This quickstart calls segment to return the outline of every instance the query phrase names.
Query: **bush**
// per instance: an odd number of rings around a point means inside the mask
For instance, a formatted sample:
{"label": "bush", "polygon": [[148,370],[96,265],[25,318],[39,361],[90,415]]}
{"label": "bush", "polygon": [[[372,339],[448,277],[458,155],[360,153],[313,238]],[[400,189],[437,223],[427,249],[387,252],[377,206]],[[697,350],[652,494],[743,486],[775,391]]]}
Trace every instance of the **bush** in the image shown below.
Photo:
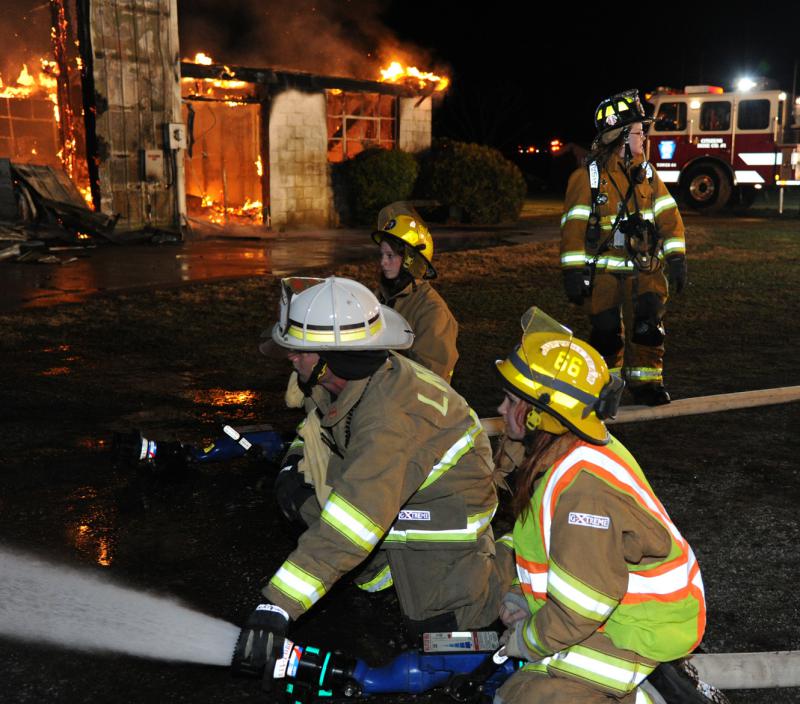
{"label": "bush", "polygon": [[381,208],[394,201],[407,199],[411,196],[418,173],[418,165],[413,155],[402,151],[375,148],[361,152],[354,158],[341,165],[351,208],[350,219],[356,224],[375,226],[378,213]]}
{"label": "bush", "polygon": [[516,221],[521,210],[526,192],[525,181],[518,167],[503,157],[497,150],[481,145],[456,142],[439,142],[423,157],[418,192],[421,197],[434,199],[461,211],[465,220],[472,223],[491,224]]}

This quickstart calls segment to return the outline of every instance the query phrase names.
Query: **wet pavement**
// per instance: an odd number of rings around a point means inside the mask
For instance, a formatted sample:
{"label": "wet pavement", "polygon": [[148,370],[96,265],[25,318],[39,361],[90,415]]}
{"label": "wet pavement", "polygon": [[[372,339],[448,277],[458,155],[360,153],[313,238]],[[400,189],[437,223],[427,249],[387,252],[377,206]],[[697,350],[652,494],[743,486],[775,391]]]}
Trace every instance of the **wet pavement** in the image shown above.
{"label": "wet pavement", "polygon": [[[59,265],[21,262],[0,262],[0,312],[79,301],[97,293],[129,291],[144,288],[177,286],[188,282],[266,275],[277,277],[301,273],[305,270],[325,268],[374,256],[377,250],[367,230],[327,230],[285,233],[258,232],[260,237],[242,237],[242,231],[231,230],[206,237],[196,237],[175,245],[105,245],[92,248],[59,249],[53,252],[65,263]],[[437,253],[504,243],[554,239],[559,235],[556,224],[523,222],[513,228],[498,228],[489,230],[437,229],[435,235]],[[252,235],[255,231],[251,227],[244,234]]]}

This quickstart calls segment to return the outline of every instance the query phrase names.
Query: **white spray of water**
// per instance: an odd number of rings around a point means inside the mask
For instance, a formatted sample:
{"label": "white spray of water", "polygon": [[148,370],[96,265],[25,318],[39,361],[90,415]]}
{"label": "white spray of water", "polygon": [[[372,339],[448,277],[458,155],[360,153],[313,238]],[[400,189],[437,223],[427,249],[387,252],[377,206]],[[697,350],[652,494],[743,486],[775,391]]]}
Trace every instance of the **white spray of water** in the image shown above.
{"label": "white spray of water", "polygon": [[36,557],[14,552],[0,546],[0,635],[38,642],[46,642],[71,649],[118,652],[142,657],[223,666],[229,666],[239,631],[233,624],[199,613],[170,599],[140,592],[117,585],[100,576],[48,563]]}

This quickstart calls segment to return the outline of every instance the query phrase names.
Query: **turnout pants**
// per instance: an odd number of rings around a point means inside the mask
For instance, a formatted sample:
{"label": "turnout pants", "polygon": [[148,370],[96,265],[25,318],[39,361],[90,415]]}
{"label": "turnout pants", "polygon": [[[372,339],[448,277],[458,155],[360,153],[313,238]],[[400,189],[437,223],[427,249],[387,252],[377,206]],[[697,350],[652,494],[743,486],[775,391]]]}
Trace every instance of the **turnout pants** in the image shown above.
{"label": "turnout pants", "polygon": [[[663,384],[663,364],[665,332],[663,322],[668,296],[668,285],[661,266],[655,272],[635,272],[631,274],[613,274],[602,271],[595,273],[589,307],[591,329],[590,342],[604,358],[610,370],[623,375],[631,387],[647,384]],[[633,316],[633,329],[628,331],[628,348],[626,353],[626,332],[623,320],[623,307],[629,302]]]}
{"label": "turnout pants", "polygon": [[652,700],[640,687],[620,698],[614,696],[582,683],[550,675],[524,671],[516,673],[499,689],[494,698],[494,704],[610,704],[615,701],[621,704],[652,704]]}

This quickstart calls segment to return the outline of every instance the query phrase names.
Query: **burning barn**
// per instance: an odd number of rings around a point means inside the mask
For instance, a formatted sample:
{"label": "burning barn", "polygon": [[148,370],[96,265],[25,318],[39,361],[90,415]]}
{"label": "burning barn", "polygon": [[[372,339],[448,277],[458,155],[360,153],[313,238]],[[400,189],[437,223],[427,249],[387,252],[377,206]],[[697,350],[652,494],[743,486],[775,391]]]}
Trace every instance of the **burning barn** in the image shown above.
{"label": "burning barn", "polygon": [[446,79],[418,72],[409,75],[394,65],[375,81],[258,67],[227,66],[199,53],[193,60],[179,59],[177,0],[50,0],[50,30],[54,59],[44,59],[36,71],[24,63],[15,79],[0,85],[0,156],[13,164],[32,163],[62,169],[89,203],[110,222],[116,220],[115,239],[137,239],[142,231],[184,232],[190,223],[204,226],[245,224],[271,228],[328,227],[338,223],[332,179],[332,165],[371,147],[417,151],[430,146],[432,95],[446,86]]}

